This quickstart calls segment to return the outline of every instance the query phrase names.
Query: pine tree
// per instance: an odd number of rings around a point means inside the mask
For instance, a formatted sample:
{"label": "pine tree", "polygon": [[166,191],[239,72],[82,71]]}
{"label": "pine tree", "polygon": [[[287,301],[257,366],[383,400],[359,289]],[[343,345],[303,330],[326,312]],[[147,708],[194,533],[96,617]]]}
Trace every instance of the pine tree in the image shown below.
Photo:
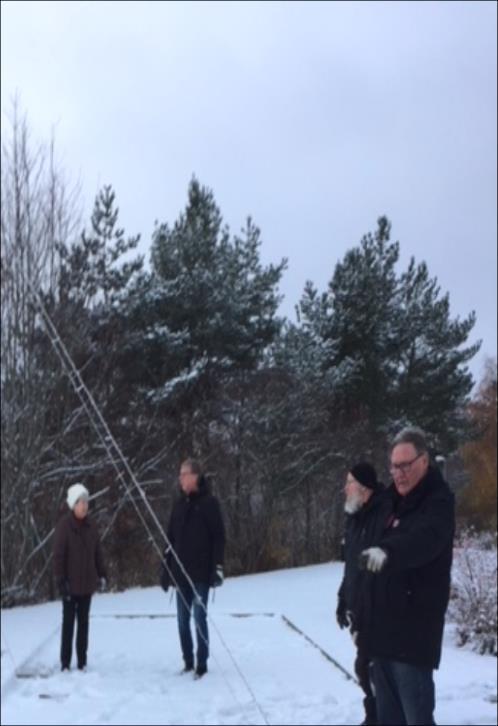
{"label": "pine tree", "polygon": [[254,369],[265,350],[278,333],[281,323],[276,314],[280,300],[277,287],[286,263],[284,259],[279,265],[263,267],[259,259],[260,232],[249,218],[241,235],[231,238],[228,228],[224,225],[212,192],[193,179],[189,186],[187,207],[171,229],[166,223],[157,226],[153,236],[152,251],[153,274],[141,309],[147,322],[148,367],[152,374],[151,387],[157,400],[166,400],[175,392],[206,378],[213,382],[229,372]]}
{"label": "pine tree", "polygon": [[332,311],[329,337],[335,343],[336,351],[330,362],[335,370],[337,395],[353,417],[360,416],[370,423],[371,433],[387,418],[389,398],[385,396],[394,373],[394,356],[397,345],[395,329],[397,325],[397,302],[398,284],[395,269],[399,256],[399,243],[390,243],[390,222],[384,217],[380,217],[375,234],[366,234],[358,246],[347,253],[342,261],[337,264],[329,287],[329,295]]}
{"label": "pine tree", "polygon": [[428,431],[433,447],[448,453],[454,450],[468,433],[466,404],[473,380],[465,365],[479,349],[480,343],[464,347],[476,320],[473,312],[463,321],[450,319],[449,295],[442,295],[436,279],[431,280],[426,263],[416,264],[413,258],[404,274],[398,274],[399,242],[390,242],[391,225],[386,217],[380,217],[375,234],[368,234],[337,264],[326,294],[319,295],[312,285],[307,285],[300,304],[301,340],[308,339],[308,350],[315,349],[314,359],[323,367],[333,425],[340,429],[348,429],[359,453],[373,457],[380,463],[385,461],[385,446],[389,436],[408,423],[420,426]]}
{"label": "pine tree", "polygon": [[396,332],[397,345],[396,370],[392,394],[393,423],[416,423],[432,434],[434,446],[446,452],[454,451],[468,434],[468,418],[466,410],[469,395],[473,385],[473,379],[465,364],[473,358],[480,348],[480,342],[464,347],[475,323],[475,313],[471,312],[464,320],[451,320],[449,294],[442,295],[436,278],[430,278],[427,266],[424,262],[417,265],[412,257],[407,270],[400,277],[399,294],[399,314]]}
{"label": "pine tree", "polygon": [[118,227],[119,208],[115,206],[115,193],[110,185],[105,185],[97,195],[91,217],[91,233],[83,232],[80,239],[69,247],[63,244],[59,245],[61,264],[59,292],[62,302],[73,299],[82,301],[87,308],[94,308],[100,304],[110,307],[115,306],[142,270],[144,260],[140,256],[128,261],[122,261],[123,256],[137,248],[141,235],[125,239],[124,230]]}

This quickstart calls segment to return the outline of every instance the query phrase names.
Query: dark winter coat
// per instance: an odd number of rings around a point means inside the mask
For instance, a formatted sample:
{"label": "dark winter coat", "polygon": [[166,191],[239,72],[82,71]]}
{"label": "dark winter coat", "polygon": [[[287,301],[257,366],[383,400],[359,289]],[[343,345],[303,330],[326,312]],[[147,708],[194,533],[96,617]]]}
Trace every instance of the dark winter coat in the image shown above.
{"label": "dark winter coat", "polygon": [[[209,491],[206,480],[201,476],[198,491],[189,495],[182,494],[173,506],[168,529],[168,537],[188,575],[195,584],[212,584],[217,564],[223,566],[225,541],[225,531],[219,502]],[[181,585],[185,583],[185,578],[175,557],[170,552],[167,557],[167,565],[175,581]]]}
{"label": "dark winter coat", "polygon": [[99,577],[106,577],[106,573],[101,550],[99,534],[93,521],[87,516],[82,520],[77,520],[72,511],[62,517],[56,525],[54,547],[54,574],[57,583],[62,590],[64,581],[68,583],[70,595],[83,596],[91,595],[96,591]]}
{"label": "dark winter coat", "polygon": [[445,614],[449,599],[453,542],[455,525],[454,496],[438,469],[430,467],[424,479],[405,497],[400,497],[393,484],[387,491],[391,512],[383,534],[378,543],[388,554],[386,565],[379,574],[368,574],[367,622],[365,627],[366,647],[370,654],[415,665],[435,668],[439,667]]}
{"label": "dark winter coat", "polygon": [[346,521],[344,543],[344,559],[345,563],[343,579],[338,592],[339,600],[343,601],[344,609],[352,613],[353,617],[353,624],[352,629],[356,631],[361,627],[362,611],[362,587],[367,574],[359,568],[359,556],[363,550],[377,543],[384,530],[390,508],[384,487],[380,485],[379,489],[373,493],[369,500],[354,514],[346,516]]}

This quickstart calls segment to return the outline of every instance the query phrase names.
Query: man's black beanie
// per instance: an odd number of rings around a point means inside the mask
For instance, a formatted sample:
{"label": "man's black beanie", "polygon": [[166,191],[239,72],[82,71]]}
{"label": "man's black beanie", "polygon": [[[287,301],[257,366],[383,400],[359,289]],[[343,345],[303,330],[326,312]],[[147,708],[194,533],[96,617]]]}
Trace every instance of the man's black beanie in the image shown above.
{"label": "man's black beanie", "polygon": [[380,488],[377,479],[377,474],[375,468],[367,462],[359,462],[350,469],[350,472],[355,479],[362,485],[373,490]]}

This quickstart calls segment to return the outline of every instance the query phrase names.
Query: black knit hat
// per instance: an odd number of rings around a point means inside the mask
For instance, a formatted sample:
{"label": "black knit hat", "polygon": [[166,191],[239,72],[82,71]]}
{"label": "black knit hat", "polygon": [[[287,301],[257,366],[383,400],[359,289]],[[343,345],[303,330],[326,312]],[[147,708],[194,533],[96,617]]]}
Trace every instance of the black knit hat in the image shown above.
{"label": "black knit hat", "polygon": [[363,486],[373,490],[377,489],[379,486],[377,479],[377,474],[375,468],[367,462],[360,462],[351,467],[350,472],[355,479]]}

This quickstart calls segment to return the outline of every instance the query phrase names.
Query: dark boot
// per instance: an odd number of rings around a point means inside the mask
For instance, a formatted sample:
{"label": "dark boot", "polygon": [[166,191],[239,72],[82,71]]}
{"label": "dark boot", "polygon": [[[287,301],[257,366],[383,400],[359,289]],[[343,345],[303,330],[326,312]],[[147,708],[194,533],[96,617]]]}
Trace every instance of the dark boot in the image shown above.
{"label": "dark boot", "polygon": [[376,704],[375,699],[372,695],[363,699],[364,706],[365,710],[365,718],[363,722],[362,721],[362,726],[377,726]]}

